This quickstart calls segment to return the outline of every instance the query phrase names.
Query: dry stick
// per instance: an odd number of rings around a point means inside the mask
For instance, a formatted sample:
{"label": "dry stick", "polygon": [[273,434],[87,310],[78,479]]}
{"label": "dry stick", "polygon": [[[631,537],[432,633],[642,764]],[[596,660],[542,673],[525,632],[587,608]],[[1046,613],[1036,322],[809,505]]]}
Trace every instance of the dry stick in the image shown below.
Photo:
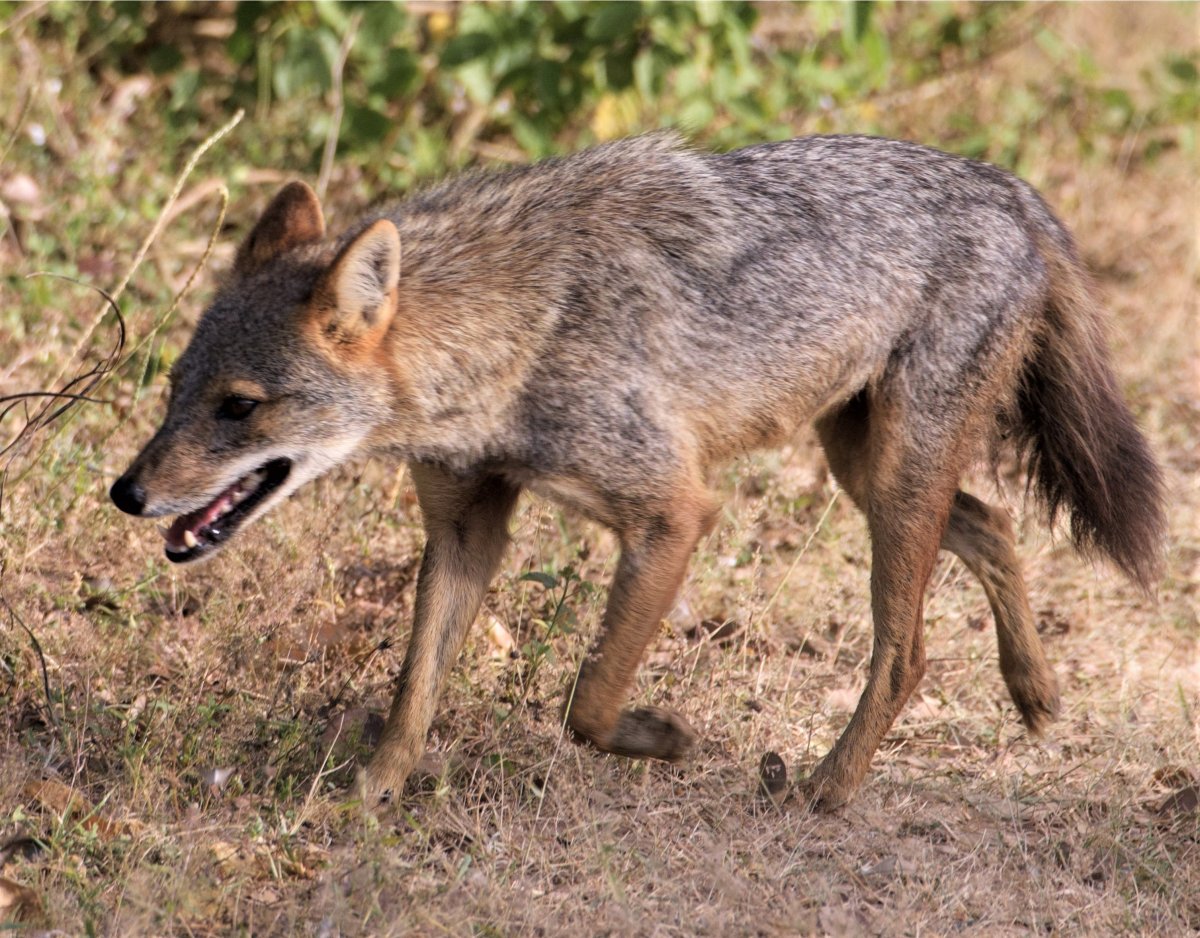
{"label": "dry stick", "polygon": [[67,740],[62,726],[53,705],[48,676],[48,671],[43,651],[35,634],[24,622],[10,603],[1,595],[0,600],[9,613],[10,621],[15,621],[28,635],[35,653],[38,658],[42,676],[43,690],[45,695],[48,714],[58,733],[65,750],[67,746]]}
{"label": "dry stick", "polygon": [[[0,446],[0,456],[3,460],[0,470],[0,511],[3,507],[8,469],[19,447],[33,439],[37,431],[51,424],[79,402],[104,403],[90,395],[118,363],[126,342],[126,325],[119,307],[105,291],[97,287],[91,287],[109,302],[117,320],[118,336],[112,350],[98,363],[89,370],[75,377],[56,391],[44,391],[26,392],[0,397],[0,424],[19,404],[25,407],[25,423],[10,440]],[[28,412],[28,402],[35,399],[44,399],[45,403],[31,417]],[[51,276],[81,284],[73,278],[56,274],[33,274],[32,276]],[[19,483],[35,464],[35,459],[13,484]],[[47,439],[38,454],[38,459],[50,443]],[[51,412],[55,402],[66,401]],[[50,439],[56,438],[57,434],[51,434]]]}
{"label": "dry stick", "polygon": [[[152,341],[175,313],[183,299],[190,291],[199,274],[207,265],[223,227],[230,199],[230,194],[227,187],[222,182],[214,190],[221,200],[218,216],[212,229],[204,251],[183,286],[175,296],[166,311],[162,314],[143,338],[132,349],[129,356],[131,358]],[[149,365],[149,354],[147,360],[139,379],[138,387],[143,386]],[[169,213],[163,212],[164,217]]]}
{"label": "dry stick", "polygon": [[12,31],[25,20],[37,16],[49,5],[48,0],[41,0],[41,2],[19,4],[17,11],[11,14],[6,22],[0,24],[0,36],[7,32]]}
{"label": "dry stick", "polygon": [[0,166],[4,163],[12,147],[18,138],[31,104],[33,96],[33,88],[28,88],[21,103],[9,137],[0,153]]}
{"label": "dry stick", "polygon": [[[298,832],[305,821],[315,795],[322,779],[339,771],[353,761],[352,757],[330,768],[326,768],[335,747],[341,735],[342,726],[340,725],[330,743],[320,764],[321,768],[313,779],[304,801],[296,815],[295,821],[291,826],[290,834],[293,835]],[[284,827],[286,832],[286,821]]]}
{"label": "dry stick", "polygon": [[361,19],[361,12],[355,12],[350,20],[340,45],[337,59],[331,68],[333,102],[334,106],[332,118],[326,137],[316,189],[319,199],[324,199],[331,174],[344,112],[343,78],[344,68],[357,33]]}
{"label": "dry stick", "polygon": [[[217,191],[222,200],[217,219],[209,238],[205,251],[191,274],[166,311],[162,314],[143,338],[130,351],[124,361],[129,361],[157,335],[177,309],[182,300],[190,290],[194,282],[207,263],[223,225],[229,201],[229,192],[223,184]],[[40,450],[30,461],[25,470],[12,482],[10,487],[19,484],[40,461],[48,448],[70,425],[71,415],[59,423],[54,432],[47,435]],[[125,325],[118,306],[108,293],[101,291],[112,303],[120,324],[122,343],[124,342]],[[100,376],[93,387],[101,387],[119,367],[115,365]],[[107,441],[129,418],[130,414],[116,424],[106,436]],[[148,355],[137,387],[143,386],[150,360]],[[83,494],[80,490],[64,509],[68,513]],[[46,493],[54,491],[65,480],[65,476]]]}
{"label": "dry stick", "polygon": [[[180,194],[186,181],[204,154],[213,146],[233,130],[244,116],[244,109],[239,109],[229,121],[203,141],[191,155],[154,224],[138,250],[133,262],[112,294],[114,302],[119,299],[140,266],[148,251],[165,226],[167,216]],[[51,383],[56,384],[61,381],[69,364],[77,358],[108,310],[107,304],[97,312],[69,355],[65,357],[63,367]]]}

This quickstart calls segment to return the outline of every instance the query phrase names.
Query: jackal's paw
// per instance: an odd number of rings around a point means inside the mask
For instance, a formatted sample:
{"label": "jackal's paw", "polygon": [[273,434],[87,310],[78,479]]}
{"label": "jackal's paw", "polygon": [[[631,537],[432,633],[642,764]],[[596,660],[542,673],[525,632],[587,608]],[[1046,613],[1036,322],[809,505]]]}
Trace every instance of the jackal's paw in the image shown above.
{"label": "jackal's paw", "polygon": [[1040,737],[1060,713],[1061,705],[1055,678],[1052,674],[1032,674],[1009,683],[1009,690],[1020,714],[1023,723],[1031,736]]}
{"label": "jackal's paw", "polygon": [[372,764],[358,769],[353,790],[353,796],[360,800],[364,809],[368,811],[374,811],[384,807],[396,800],[403,789],[405,779],[396,779],[377,775]]}
{"label": "jackal's paw", "polygon": [[620,755],[637,758],[654,758],[672,762],[680,761],[687,756],[693,747],[696,739],[696,732],[683,717],[669,710],[655,707],[646,707],[622,711],[607,743],[600,746],[604,750]]}
{"label": "jackal's paw", "polygon": [[819,768],[809,778],[797,781],[791,790],[791,799],[813,813],[831,813],[844,806],[853,794],[857,786],[838,784],[830,778],[822,777]]}
{"label": "jackal's paw", "polygon": [[389,758],[388,753],[381,749],[375,755],[368,764],[358,770],[355,782],[354,793],[361,801],[365,809],[373,811],[389,803],[393,803],[401,797],[411,770],[412,760],[408,758]]}

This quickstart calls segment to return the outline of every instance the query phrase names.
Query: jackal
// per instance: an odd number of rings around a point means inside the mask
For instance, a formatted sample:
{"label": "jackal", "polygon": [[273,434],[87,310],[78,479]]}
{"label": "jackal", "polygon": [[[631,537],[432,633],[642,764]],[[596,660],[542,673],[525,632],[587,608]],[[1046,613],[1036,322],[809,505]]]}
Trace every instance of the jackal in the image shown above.
{"label": "jackal", "polygon": [[958,489],[972,461],[1001,442],[1016,447],[1050,521],[1065,507],[1076,546],[1107,556],[1143,587],[1157,578],[1164,526],[1160,472],[1120,394],[1109,363],[1100,317],[1071,237],[1034,189],[998,168],[905,142],[856,136],[817,136],[708,155],[659,133],[508,171],[465,175],[366,215],[330,239],[314,191],[295,181],[278,193],[239,249],[230,279],[217,293],[173,370],[166,421],[110,492],[120,509],[139,516],[180,515],[165,532],[167,559],[185,563],[211,554],[302,484],[358,452],[383,452],[410,463],[426,530],[411,638],[386,728],[360,783],[369,798],[398,791],[423,752],[436,701],[505,548],[509,516],[523,488],[557,499],[616,532],[621,552],[598,642],[583,662],[564,710],[569,729],[606,752],[677,761],[689,751],[695,734],[684,718],[663,708],[624,708],[643,651],[672,603],[693,549],[718,517],[708,479],[721,462],[756,448],[776,446],[813,421],[834,476],[866,517],[871,537],[874,643],[866,689],[844,734],[799,789],[812,807],[835,808],[859,787],[873,754],[925,670],[921,599],[939,549],[950,550],[981,581],[994,615],[1002,674],[1025,726],[1039,733],[1060,707],[1056,682],[1035,629],[1007,514]]}

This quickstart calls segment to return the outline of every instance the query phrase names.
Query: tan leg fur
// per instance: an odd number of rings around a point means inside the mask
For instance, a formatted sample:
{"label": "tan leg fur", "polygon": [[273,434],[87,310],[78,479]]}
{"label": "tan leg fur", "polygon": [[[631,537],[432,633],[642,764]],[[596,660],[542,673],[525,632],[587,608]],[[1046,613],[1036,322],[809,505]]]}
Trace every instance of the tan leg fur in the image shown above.
{"label": "tan leg fur", "polygon": [[398,797],[406,779],[424,752],[425,740],[446,675],[457,658],[467,632],[476,615],[508,540],[506,526],[519,489],[498,477],[460,478],[427,466],[411,466],[428,538],[419,574],[413,630],[392,707],[378,747],[369,765],[360,772],[358,787],[366,803],[374,803],[390,791]]}

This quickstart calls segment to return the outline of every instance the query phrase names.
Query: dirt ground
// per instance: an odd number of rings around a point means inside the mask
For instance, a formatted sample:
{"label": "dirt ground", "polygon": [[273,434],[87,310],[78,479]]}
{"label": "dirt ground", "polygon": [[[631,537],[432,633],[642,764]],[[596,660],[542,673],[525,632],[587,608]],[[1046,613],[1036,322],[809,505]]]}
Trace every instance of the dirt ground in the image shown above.
{"label": "dirt ground", "polygon": [[[697,553],[682,595],[642,671],[637,700],[681,709],[704,737],[695,759],[681,768],[619,760],[565,741],[557,717],[562,691],[595,630],[616,554],[611,536],[545,502],[525,497],[513,526],[514,542],[444,697],[423,776],[390,815],[366,819],[343,788],[389,697],[405,644],[421,547],[420,519],[404,468],[371,459],[308,486],[213,563],[182,571],[165,563],[157,532],[112,510],[104,494],[162,412],[164,381],[124,375],[99,395],[117,403],[79,411],[9,468],[0,541],[0,844],[28,836],[41,845],[0,851],[0,921],[61,934],[310,935],[847,935],[1200,934],[1200,408],[1198,178],[1195,148],[1175,147],[1148,157],[1136,131],[1085,156],[1070,137],[1050,138],[1023,170],[1072,226],[1112,317],[1112,349],[1124,389],[1164,466],[1171,498],[1168,573],[1151,598],[1047,532],[1017,484],[997,490],[984,474],[970,488],[1012,509],[1042,637],[1061,683],[1065,713],[1043,741],[1027,738],[1003,689],[986,598],[959,562],[943,556],[926,597],[929,672],[881,749],[859,796],[832,817],[762,807],[753,790],[760,755],[774,749],[797,775],[829,749],[858,700],[870,654],[866,525],[829,479],[810,440],[729,468],[723,520]],[[101,97],[59,110],[73,175],[54,176],[51,163],[0,161],[0,186],[25,173],[43,193],[31,203],[0,195],[25,214],[24,251],[36,252],[39,237],[76,240],[78,267],[105,285],[119,279],[153,221],[184,158],[140,146],[123,124],[124,103]],[[10,239],[0,239],[0,394],[51,385],[95,313],[97,298],[63,281],[20,281],[28,262]],[[1196,7],[1166,4],[1072,7],[1055,20],[1067,47],[1089,49],[1097,68],[1135,89],[1154,49],[1196,49]],[[890,102],[896,123],[936,145],[938,110],[969,98],[986,121],[1017,81],[1054,73],[1054,60],[1030,40],[966,83],[952,82]],[[196,200],[197,234],[164,232],[123,301],[135,345],[201,256],[216,209]],[[16,42],[2,61],[33,83],[57,74],[49,53]],[[183,342],[215,275],[207,270],[164,334]],[[521,577],[529,570],[560,573],[555,589]],[[97,204],[107,205],[102,232],[85,224]],[[228,237],[213,255],[215,272],[230,262]]]}

